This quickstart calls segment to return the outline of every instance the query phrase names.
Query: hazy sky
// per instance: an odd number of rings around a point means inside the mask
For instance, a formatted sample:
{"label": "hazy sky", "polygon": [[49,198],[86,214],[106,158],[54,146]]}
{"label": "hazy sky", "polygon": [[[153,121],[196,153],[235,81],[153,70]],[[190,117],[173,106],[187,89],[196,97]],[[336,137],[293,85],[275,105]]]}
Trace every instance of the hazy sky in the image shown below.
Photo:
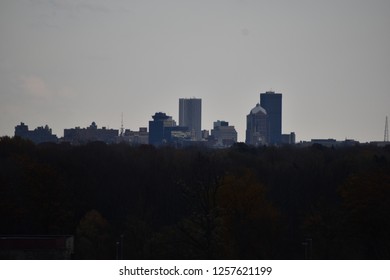
{"label": "hazy sky", "polygon": [[283,133],[296,131],[298,141],[318,138],[355,139],[360,141],[383,140],[385,116],[390,114],[390,0],[269,1],[257,0],[109,0],[0,0],[0,135],[14,135],[14,126],[24,121],[31,129],[48,124],[58,136],[63,136],[63,129],[77,126],[86,127],[94,120],[100,126],[120,129],[122,111],[125,128],[136,130],[142,126],[146,126],[154,113],[160,111],[172,116],[178,122],[178,99],[184,97],[202,97],[202,129],[212,129],[213,121],[226,120],[236,127],[241,142],[245,140],[246,116],[259,100],[259,93],[272,89],[283,94]]}

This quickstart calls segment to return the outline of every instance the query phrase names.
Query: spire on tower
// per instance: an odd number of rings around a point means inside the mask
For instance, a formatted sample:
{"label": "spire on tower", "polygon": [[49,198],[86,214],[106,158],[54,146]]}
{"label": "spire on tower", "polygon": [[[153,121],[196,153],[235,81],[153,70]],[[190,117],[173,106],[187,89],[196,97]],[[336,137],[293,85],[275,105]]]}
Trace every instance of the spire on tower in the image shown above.
{"label": "spire on tower", "polygon": [[389,138],[388,123],[388,118],[386,115],[385,125],[384,138],[384,142],[389,142]]}
{"label": "spire on tower", "polygon": [[124,134],[123,117],[123,113],[122,111],[121,118],[121,123],[120,136],[122,137]]}

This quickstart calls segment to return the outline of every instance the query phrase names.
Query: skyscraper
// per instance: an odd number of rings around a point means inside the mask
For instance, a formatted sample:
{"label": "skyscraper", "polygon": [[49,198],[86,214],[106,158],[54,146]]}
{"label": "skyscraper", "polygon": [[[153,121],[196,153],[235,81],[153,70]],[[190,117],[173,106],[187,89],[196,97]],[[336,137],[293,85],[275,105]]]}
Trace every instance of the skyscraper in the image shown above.
{"label": "skyscraper", "polygon": [[272,91],[268,91],[268,92],[260,94],[260,105],[265,109],[267,113],[268,135],[269,141],[268,143],[272,145],[276,144],[280,144],[282,139],[282,93],[276,93]]}
{"label": "skyscraper", "polygon": [[192,134],[194,140],[201,140],[201,98],[179,98],[179,126],[188,127]]}
{"label": "skyscraper", "polygon": [[247,116],[247,118],[246,141],[245,139],[246,144],[255,146],[264,145],[268,144],[269,142],[267,114],[266,110],[258,104],[250,112]]}
{"label": "skyscraper", "polygon": [[172,117],[167,115],[166,114],[161,112],[157,112],[153,117],[152,115],[153,121],[149,121],[149,144],[157,146],[159,146],[165,143],[167,139],[165,129],[168,127],[172,127],[176,126],[176,124]]}

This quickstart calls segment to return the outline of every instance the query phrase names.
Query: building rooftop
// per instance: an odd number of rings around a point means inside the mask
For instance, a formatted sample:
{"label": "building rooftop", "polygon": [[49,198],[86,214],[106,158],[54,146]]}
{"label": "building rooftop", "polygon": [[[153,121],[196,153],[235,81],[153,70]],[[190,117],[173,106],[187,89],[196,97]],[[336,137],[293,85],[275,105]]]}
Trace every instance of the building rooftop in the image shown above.
{"label": "building rooftop", "polygon": [[258,103],[256,106],[256,107],[253,108],[250,113],[252,114],[256,114],[260,112],[266,115],[267,113],[265,109]]}

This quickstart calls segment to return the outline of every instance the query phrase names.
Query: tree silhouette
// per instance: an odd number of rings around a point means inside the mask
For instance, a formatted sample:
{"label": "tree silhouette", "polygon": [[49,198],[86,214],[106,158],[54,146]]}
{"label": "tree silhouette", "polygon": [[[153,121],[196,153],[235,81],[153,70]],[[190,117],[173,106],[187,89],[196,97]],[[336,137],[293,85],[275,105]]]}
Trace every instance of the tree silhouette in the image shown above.
{"label": "tree silhouette", "polygon": [[113,259],[114,257],[115,243],[111,235],[111,229],[109,224],[107,220],[103,218],[99,212],[95,210],[90,210],[92,211],[87,212],[80,222],[77,228],[76,233],[76,237],[77,251],[75,252],[76,258],[85,259],[106,259],[108,258]]}

